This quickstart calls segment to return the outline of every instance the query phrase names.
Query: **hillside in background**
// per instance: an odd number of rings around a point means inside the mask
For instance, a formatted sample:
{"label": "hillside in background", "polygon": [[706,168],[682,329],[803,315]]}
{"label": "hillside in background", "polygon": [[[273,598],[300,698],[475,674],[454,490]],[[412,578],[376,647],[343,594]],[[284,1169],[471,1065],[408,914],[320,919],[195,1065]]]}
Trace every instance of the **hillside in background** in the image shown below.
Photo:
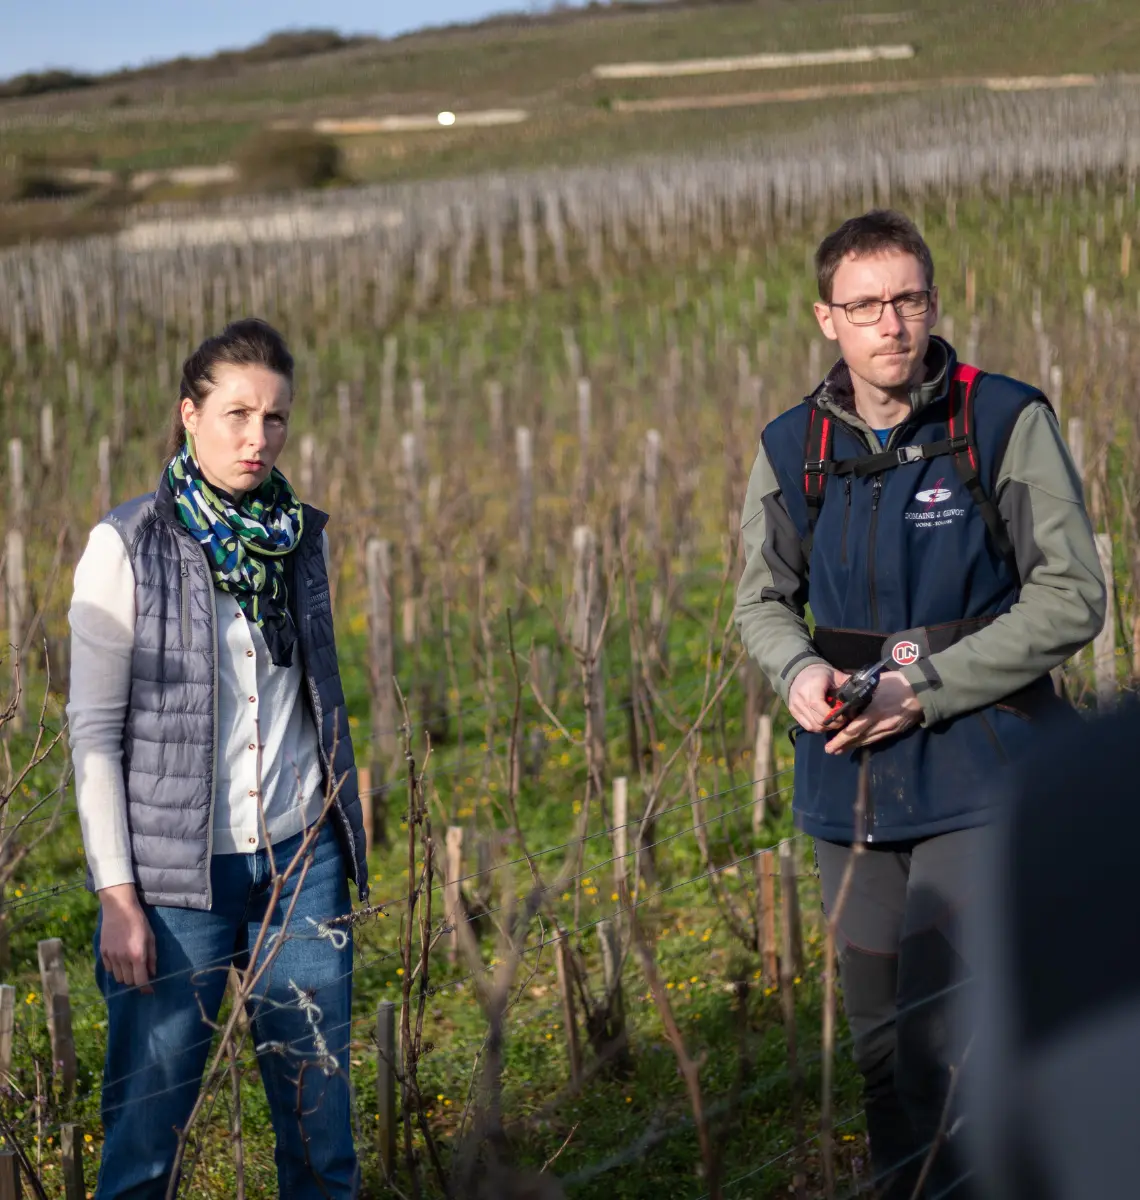
{"label": "hillside in background", "polygon": [[[92,956],[95,919],[65,741],[71,579],[91,526],[116,504],[154,487],[187,353],[236,315],[259,313],[284,332],[296,357],[296,403],[282,469],[304,498],[328,512],[329,594],[362,799],[372,904],[354,910],[350,1061],[364,1194],[516,1200],[842,1200],[869,1192],[866,1122],[833,967],[838,908],[824,919],[810,844],[793,829],[791,717],[742,651],[731,616],[750,468],[761,428],[818,383],[833,352],[812,316],[813,254],[822,233],[853,212],[888,203],[913,214],[937,261],[940,330],[968,362],[1026,380],[1047,392],[1084,488],[1111,607],[1101,635],[1057,673],[1064,689],[1087,714],[1140,690],[1140,401],[1140,313],[1135,246],[1140,234],[1140,16],[1131,0],[1075,0],[941,9],[929,0],[757,2],[571,12],[342,46],[312,41],[287,61],[251,62],[248,51],[0,101],[0,148],[12,203],[0,204],[0,240],[55,239],[0,249],[0,513],[5,600],[0,617],[0,729],[9,775],[0,792],[0,1194],[11,1145],[26,1149],[25,1177],[46,1200],[89,1194],[101,1156],[106,1012]],[[180,1190],[195,1200],[276,1194],[274,1144],[256,1052],[311,1056],[310,1040],[267,1044],[238,1018],[253,977],[233,975]],[[762,54],[802,56],[678,67],[685,59]],[[314,933],[293,926],[267,937],[266,952]],[[1103,838],[1094,822],[1079,852],[1103,862]]]}
{"label": "hillside in background", "polygon": [[[318,31],[279,34],[248,50],[162,64],[97,79],[58,73],[63,91],[41,91],[42,76],[10,81],[0,91],[37,93],[0,98],[0,199],[43,202],[0,212],[0,240],[12,241],[54,230],[96,231],[117,226],[130,206],[151,201],[198,200],[306,184],[332,186],[456,176],[528,167],[585,165],[629,157],[747,146],[758,134],[788,134],[895,106],[899,92],[922,91],[952,99],[995,78],[1001,87],[1050,87],[1057,76],[1120,76],[1140,63],[1140,7],[1131,0],[1009,0],[996,8],[982,0],[949,6],[932,0],[885,0],[873,10],[852,0],[758,0],[748,3],[610,7],[506,18],[381,41]],[[597,78],[594,68],[632,60],[658,63],[709,56],[809,52],[885,44],[911,47],[911,58],[655,78]],[[319,175],[262,176],[243,167],[243,156],[269,136],[313,131],[318,125],[336,163]],[[506,113],[509,123],[476,126],[474,113]],[[458,116],[451,129],[433,123],[441,110]]]}

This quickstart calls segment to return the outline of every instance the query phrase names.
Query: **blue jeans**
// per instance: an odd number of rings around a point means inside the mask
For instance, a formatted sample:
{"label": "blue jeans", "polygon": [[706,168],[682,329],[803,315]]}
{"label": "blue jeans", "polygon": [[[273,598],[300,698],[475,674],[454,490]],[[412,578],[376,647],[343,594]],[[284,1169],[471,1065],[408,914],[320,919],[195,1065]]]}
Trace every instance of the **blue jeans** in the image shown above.
{"label": "blue jeans", "polygon": [[[152,995],[119,984],[104,970],[99,952],[101,918],[95,933],[96,976],[108,1009],[108,1036],[101,1103],[105,1138],[96,1196],[100,1200],[157,1200],[166,1194],[179,1136],[197,1098],[214,1033],[207,1021],[217,1021],[231,962],[244,967],[269,907],[271,881],[267,850],[212,856],[212,907],[209,911],[143,905],[156,939],[157,974]],[[318,928],[323,922],[351,911],[344,862],[333,830],[326,824],[316,840],[313,859],[275,959],[256,987],[248,1008],[252,1034],[275,1134],[279,1195],[294,1199],[355,1197],[360,1175],[352,1135],[352,1108],[348,1074],[351,1027],[352,941],[348,926]],[[300,865],[284,888],[272,916],[261,962],[271,953],[296,888]],[[283,871],[305,835],[298,834],[272,847],[279,871]]]}

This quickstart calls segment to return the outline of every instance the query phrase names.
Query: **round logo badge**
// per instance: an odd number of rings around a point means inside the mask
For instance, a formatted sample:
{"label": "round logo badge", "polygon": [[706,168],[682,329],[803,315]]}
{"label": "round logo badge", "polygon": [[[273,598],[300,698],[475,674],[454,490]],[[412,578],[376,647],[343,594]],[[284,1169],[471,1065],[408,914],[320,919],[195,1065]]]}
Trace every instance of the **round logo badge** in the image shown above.
{"label": "round logo badge", "polygon": [[898,665],[903,666],[911,665],[920,658],[920,650],[917,644],[911,641],[901,641],[892,649],[892,658]]}
{"label": "round logo badge", "polygon": [[915,495],[915,499],[926,504],[934,504],[943,502],[951,498],[952,493],[949,489],[938,487],[920,491]]}

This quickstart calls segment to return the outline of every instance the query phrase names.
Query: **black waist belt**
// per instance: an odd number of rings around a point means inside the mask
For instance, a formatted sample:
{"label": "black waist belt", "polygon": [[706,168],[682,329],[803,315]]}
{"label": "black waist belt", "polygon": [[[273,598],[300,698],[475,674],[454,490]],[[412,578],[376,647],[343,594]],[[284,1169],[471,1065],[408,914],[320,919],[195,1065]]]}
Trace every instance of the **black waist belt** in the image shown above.
{"label": "black waist belt", "polygon": [[[869,631],[816,626],[813,641],[821,656],[839,670],[850,672],[875,664],[890,656],[898,666],[906,666],[944,650],[991,623],[996,618],[987,616],[936,625],[917,627],[892,634]],[[1010,709],[1027,718],[1043,717],[1056,709],[1068,710],[1068,706],[1055,696],[1050,677],[1045,675],[997,702],[998,706]]]}
{"label": "black waist belt", "polygon": [[935,625],[918,627],[892,634],[841,628],[817,626],[812,639],[822,658],[840,670],[849,672],[877,663],[891,654],[899,665],[907,665],[948,648],[991,623],[996,618],[988,616]]}

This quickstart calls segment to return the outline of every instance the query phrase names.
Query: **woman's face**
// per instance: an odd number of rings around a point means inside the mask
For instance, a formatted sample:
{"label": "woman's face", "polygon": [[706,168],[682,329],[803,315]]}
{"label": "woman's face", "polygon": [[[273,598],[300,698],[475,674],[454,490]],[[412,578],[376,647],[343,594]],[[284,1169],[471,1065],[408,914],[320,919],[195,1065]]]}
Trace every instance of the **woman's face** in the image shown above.
{"label": "woman's face", "polygon": [[195,457],[206,481],[239,498],[260,485],[268,476],[285,444],[292,401],[292,388],[285,377],[265,367],[224,365],[216,370],[216,385],[198,408],[189,397],[180,401],[183,424],[192,437]]}

